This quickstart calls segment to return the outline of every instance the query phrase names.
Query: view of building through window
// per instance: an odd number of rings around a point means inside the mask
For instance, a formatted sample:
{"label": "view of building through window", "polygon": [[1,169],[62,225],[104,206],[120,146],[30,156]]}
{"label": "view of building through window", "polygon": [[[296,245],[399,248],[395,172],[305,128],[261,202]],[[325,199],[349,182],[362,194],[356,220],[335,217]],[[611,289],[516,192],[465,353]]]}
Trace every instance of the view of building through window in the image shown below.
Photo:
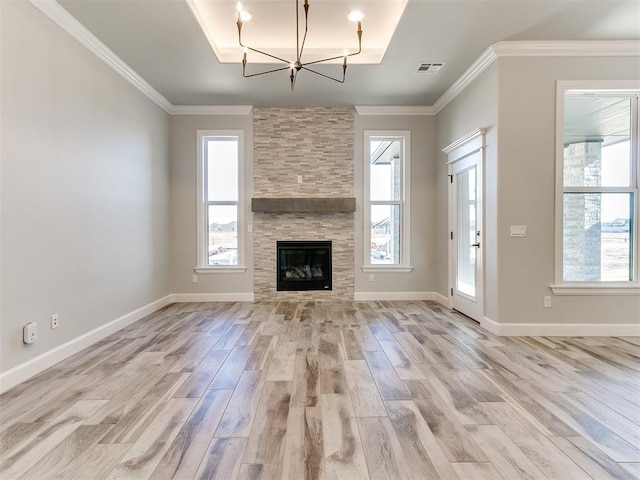
{"label": "view of building through window", "polygon": [[563,177],[563,280],[570,282],[590,282],[633,281],[634,270],[633,265],[633,227],[634,223],[637,185],[634,176],[634,164],[631,132],[633,103],[638,97],[623,96],[591,95],[587,96],[566,94],[565,105]]}
{"label": "view of building through window", "polygon": [[400,264],[401,230],[402,166],[403,138],[389,138],[370,137],[370,193],[371,251],[370,264]]}

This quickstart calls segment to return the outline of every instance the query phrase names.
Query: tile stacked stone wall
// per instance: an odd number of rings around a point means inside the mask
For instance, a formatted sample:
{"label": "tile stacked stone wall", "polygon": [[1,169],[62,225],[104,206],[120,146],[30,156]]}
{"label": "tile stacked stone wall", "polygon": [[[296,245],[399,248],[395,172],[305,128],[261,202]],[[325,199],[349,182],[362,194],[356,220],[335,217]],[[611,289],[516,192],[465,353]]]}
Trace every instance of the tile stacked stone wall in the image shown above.
{"label": "tile stacked stone wall", "polygon": [[[601,196],[597,194],[591,195],[575,195],[565,195],[564,202],[563,253],[564,261],[563,265],[564,281],[588,281],[597,282],[601,281]],[[602,166],[602,142],[585,142],[566,145],[564,149],[564,185],[569,186],[600,186],[602,182],[601,170]]]}
{"label": "tile stacked stone wall", "polygon": [[[255,108],[254,116],[254,197],[355,197],[353,165],[354,116],[351,108]],[[354,288],[354,216],[350,213],[324,213],[284,214],[255,212],[253,221],[254,255],[254,293],[256,300],[281,299],[300,299],[353,300]],[[332,240],[333,289],[329,291],[276,292],[276,244],[277,240]],[[298,177],[302,177],[302,183],[298,183]]]}

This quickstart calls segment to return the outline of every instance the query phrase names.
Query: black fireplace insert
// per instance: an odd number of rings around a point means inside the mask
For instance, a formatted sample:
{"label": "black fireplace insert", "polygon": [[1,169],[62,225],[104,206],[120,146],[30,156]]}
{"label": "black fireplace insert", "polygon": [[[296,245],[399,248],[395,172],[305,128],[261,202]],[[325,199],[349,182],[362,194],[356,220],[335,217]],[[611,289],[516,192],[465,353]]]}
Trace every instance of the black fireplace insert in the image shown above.
{"label": "black fireplace insert", "polygon": [[331,241],[277,241],[277,291],[286,291],[327,290],[332,290],[332,282]]}

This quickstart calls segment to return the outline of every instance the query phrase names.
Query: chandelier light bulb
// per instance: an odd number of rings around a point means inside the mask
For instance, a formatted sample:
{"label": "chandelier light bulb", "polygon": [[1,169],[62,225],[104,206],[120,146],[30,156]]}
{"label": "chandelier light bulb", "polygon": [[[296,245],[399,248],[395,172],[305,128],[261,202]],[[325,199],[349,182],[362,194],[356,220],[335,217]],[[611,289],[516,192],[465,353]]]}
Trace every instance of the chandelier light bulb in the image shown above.
{"label": "chandelier light bulb", "polygon": [[237,4],[236,9],[238,13],[242,13],[243,11],[243,7],[241,2],[237,2]]}
{"label": "chandelier light bulb", "polygon": [[363,18],[363,14],[362,12],[358,10],[353,10],[355,11],[350,12],[348,16],[348,20],[353,22],[357,22],[362,20]]}
{"label": "chandelier light bulb", "polygon": [[239,14],[242,21],[246,21],[244,22],[251,20],[252,16],[248,11],[244,10],[242,10]]}

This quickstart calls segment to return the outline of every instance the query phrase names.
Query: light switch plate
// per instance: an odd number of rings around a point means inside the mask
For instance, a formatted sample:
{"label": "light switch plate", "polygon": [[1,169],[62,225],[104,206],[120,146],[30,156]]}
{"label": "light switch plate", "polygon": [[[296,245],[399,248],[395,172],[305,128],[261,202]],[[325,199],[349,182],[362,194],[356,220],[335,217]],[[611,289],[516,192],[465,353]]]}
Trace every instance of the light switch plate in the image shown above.
{"label": "light switch plate", "polygon": [[525,237],[526,235],[526,226],[520,225],[514,225],[510,226],[510,236],[513,237]]}

